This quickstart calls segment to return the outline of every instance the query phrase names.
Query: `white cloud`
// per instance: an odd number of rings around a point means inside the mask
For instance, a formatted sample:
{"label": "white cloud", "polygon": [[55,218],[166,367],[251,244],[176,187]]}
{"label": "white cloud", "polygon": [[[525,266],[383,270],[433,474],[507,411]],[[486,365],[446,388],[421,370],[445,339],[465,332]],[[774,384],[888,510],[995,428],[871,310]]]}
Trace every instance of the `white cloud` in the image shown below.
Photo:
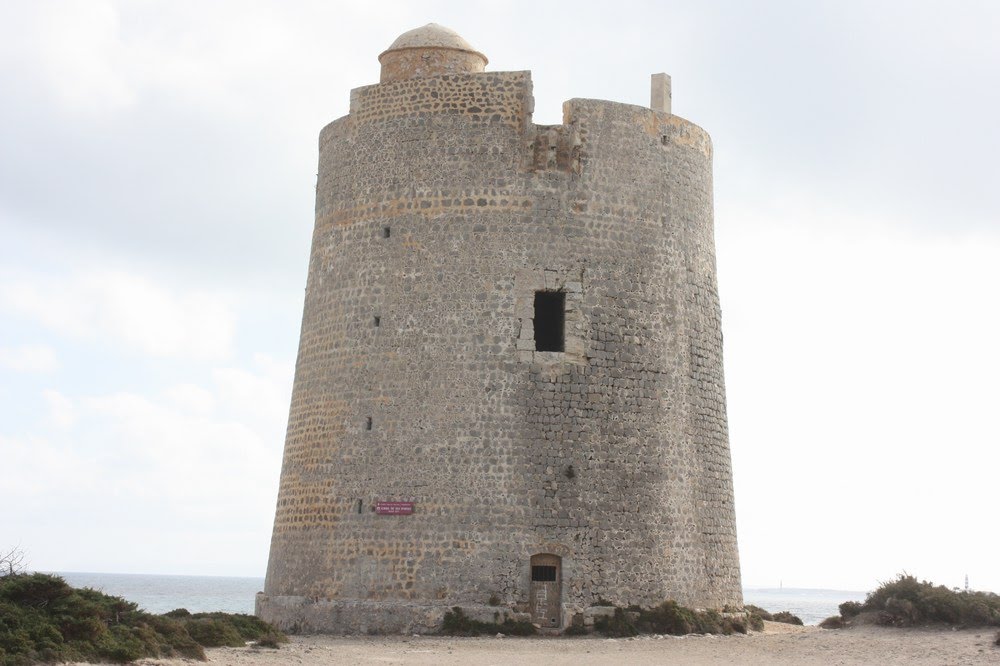
{"label": "white cloud", "polygon": [[164,397],[176,408],[199,415],[207,415],[212,413],[216,404],[216,398],[212,392],[194,384],[178,384],[167,389],[164,393]]}
{"label": "white cloud", "polygon": [[59,369],[59,363],[55,352],[52,348],[45,345],[24,345],[15,347],[0,348],[0,366],[6,367],[14,371],[30,373],[51,373]]}
{"label": "white cloud", "polygon": [[120,64],[127,61],[127,53],[121,40],[119,16],[112,3],[107,1],[40,3],[32,27],[37,30],[36,39],[37,54],[44,77],[55,97],[68,108],[92,111],[114,111],[130,107],[134,104],[136,96],[123,74]]}
{"label": "white cloud", "polygon": [[[11,437],[0,434],[0,450],[3,456],[3,463],[0,467],[0,500],[5,507],[30,507],[32,498],[43,497],[53,499],[58,506],[69,507],[82,496],[86,496],[99,490],[101,471],[99,464],[92,457],[78,454],[72,445],[62,441],[39,436]],[[41,530],[51,529],[53,525],[61,523],[66,518],[58,513],[43,515],[31,513],[29,517]],[[29,541],[23,541],[24,545],[30,548]]]}
{"label": "white cloud", "polygon": [[47,405],[49,412],[49,420],[56,428],[70,428],[76,423],[77,417],[77,412],[76,407],[71,400],[57,391],[53,390],[43,391],[43,397]]}
{"label": "white cloud", "polygon": [[992,534],[983,529],[983,507],[991,506],[994,469],[1000,466],[992,416],[1000,396],[994,379],[1000,375],[1000,313],[990,307],[992,285],[1000,284],[1000,238],[995,234],[929,236],[910,232],[905,220],[876,219],[830,208],[828,202],[791,201],[769,210],[720,210],[719,261],[726,349],[726,375],[744,579],[750,584],[868,588],[904,569],[940,583],[959,585],[965,572],[986,587],[1000,587],[990,560]]}
{"label": "white cloud", "polygon": [[119,271],[103,271],[56,277],[20,274],[13,277],[0,287],[0,309],[31,318],[63,335],[90,339],[105,338],[112,343],[122,343],[138,351],[160,357],[218,358],[230,355],[235,325],[235,318],[229,302],[218,294],[197,290],[182,292],[173,291],[144,277]]}
{"label": "white cloud", "polygon": [[[156,561],[158,570],[185,573],[211,573],[190,557],[188,539],[201,535],[227,550],[213,566],[216,574],[258,574],[263,570],[276,494],[290,386],[281,365],[262,358],[250,368],[231,367],[217,372],[211,385],[179,384],[148,394],[122,391],[108,394],[67,396],[55,391],[43,392],[50,411],[48,418],[33,425],[26,436],[0,436],[0,506],[20,505],[24,511],[4,517],[2,533],[13,533],[41,559],[32,565],[63,570],[79,562],[95,562],[107,570],[136,571],[134,545],[107,548],[121,538],[142,540],[141,549],[157,555],[142,561]],[[88,528],[74,543],[72,558],[49,535],[75,535],[82,524]]]}
{"label": "white cloud", "polygon": [[264,424],[280,424],[280,430],[270,432],[274,437],[283,438],[284,428],[288,413],[293,370],[292,364],[280,364],[264,354],[254,354],[254,370],[232,367],[215,369],[212,373],[220,402],[249,422]]}

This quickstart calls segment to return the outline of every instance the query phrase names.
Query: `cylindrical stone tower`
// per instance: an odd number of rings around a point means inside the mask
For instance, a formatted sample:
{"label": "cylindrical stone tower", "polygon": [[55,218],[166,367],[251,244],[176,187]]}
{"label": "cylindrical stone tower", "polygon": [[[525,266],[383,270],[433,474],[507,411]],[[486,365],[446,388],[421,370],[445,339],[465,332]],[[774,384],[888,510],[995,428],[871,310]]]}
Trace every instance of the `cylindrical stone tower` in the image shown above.
{"label": "cylindrical stone tower", "polygon": [[315,224],[298,358],[265,591],[258,596],[258,615],[287,628],[339,632],[432,631],[452,605],[492,620],[494,612],[521,613],[542,627],[561,628],[600,597],[621,605],[651,606],[668,599],[699,608],[741,603],[714,251],[710,138],[700,127],[669,113],[668,77],[654,76],[654,109],[579,98],[565,103],[562,125],[534,125],[529,72],[483,72],[487,59],[452,31],[432,24],[405,34],[381,55],[382,83],[352,90],[350,112],[321,131]]}

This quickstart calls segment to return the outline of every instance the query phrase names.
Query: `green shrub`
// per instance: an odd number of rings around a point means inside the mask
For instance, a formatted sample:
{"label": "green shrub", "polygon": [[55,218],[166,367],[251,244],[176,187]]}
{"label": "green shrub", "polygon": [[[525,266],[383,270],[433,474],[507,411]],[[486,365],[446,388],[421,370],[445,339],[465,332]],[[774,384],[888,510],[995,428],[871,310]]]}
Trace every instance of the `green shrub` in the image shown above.
{"label": "green shrub", "polygon": [[269,632],[278,634],[284,638],[283,634],[271,625],[253,615],[216,612],[209,613],[197,613],[189,615],[192,620],[208,619],[217,620],[231,625],[242,638],[247,641],[254,640]]}
{"label": "green shrub", "polygon": [[103,659],[115,663],[127,663],[156,653],[155,649],[146,644],[131,628],[120,625],[115,625],[108,632],[99,637],[96,643],[97,647],[97,655]]}
{"label": "green shrub", "polygon": [[764,609],[760,607],[750,604],[746,604],[744,607],[745,610],[751,613],[751,615],[756,615],[763,620],[768,621],[772,621],[773,619],[772,614]]}
{"label": "green shrub", "polygon": [[588,635],[589,633],[585,626],[582,624],[577,624],[572,624],[564,630],[563,635],[568,636],[577,636]]}
{"label": "green shrub", "polygon": [[670,600],[662,603],[655,608],[640,612],[638,627],[644,633],[682,635],[696,632],[701,633],[701,623],[695,612],[690,609],[681,606],[674,601]]}
{"label": "green shrub", "polygon": [[939,623],[957,626],[973,627],[982,626],[1000,626],[1000,596],[989,592],[965,591],[934,585],[927,581],[919,581],[916,577],[901,573],[896,579],[883,583],[875,590],[868,594],[864,603],[848,601],[839,606],[841,619],[846,622],[864,612],[869,613],[877,624],[888,626],[905,627]]}
{"label": "green shrub", "polygon": [[193,639],[186,629],[184,623],[166,615],[147,617],[147,622],[151,629],[160,637],[161,643],[160,655],[169,657],[176,656],[192,659],[205,660],[206,656],[203,647]]}
{"label": "green shrub", "polygon": [[7,576],[0,580],[0,599],[11,602],[21,607],[42,608],[53,605],[60,600],[72,595],[73,590],[61,577],[38,573]]}
{"label": "green shrub", "polygon": [[196,642],[205,647],[240,647],[245,645],[246,641],[232,624],[222,620],[210,618],[191,619],[185,623],[185,628],[189,634]]}
{"label": "green shrub", "polygon": [[124,663],[147,657],[177,657],[205,660],[203,645],[222,645],[243,646],[247,640],[264,640],[275,645],[288,640],[284,634],[255,617],[241,614],[211,613],[192,614],[181,608],[164,615],[153,615],[140,610],[135,603],[90,589],[73,589],[59,577],[42,574],[15,574],[0,578],[0,666],[18,666],[42,662],[79,661]]}
{"label": "green shrub", "polygon": [[537,634],[537,628],[529,621],[515,621],[507,617],[499,626],[499,632],[509,635],[516,636],[528,636]]}
{"label": "green shrub", "polygon": [[773,621],[778,622],[802,626],[805,623],[797,616],[788,611],[782,611],[777,613],[773,614]]}
{"label": "green shrub", "polygon": [[288,638],[283,633],[276,631],[268,631],[263,634],[256,640],[255,645],[259,647],[278,649],[282,643],[288,643]]}
{"label": "green shrub", "polygon": [[477,631],[477,626],[478,622],[467,617],[464,612],[460,607],[456,606],[452,610],[445,613],[442,623],[441,629],[441,633],[452,635],[461,635],[472,636],[477,635],[482,632]]}
{"label": "green shrub", "polygon": [[875,611],[877,622],[890,626],[912,626],[921,624],[936,623],[965,626],[1000,626],[1000,596],[986,592],[964,591],[953,590],[924,581],[919,581],[913,576],[901,574],[895,580],[883,584],[868,595],[862,607],[863,611]]}
{"label": "green shrub", "polygon": [[483,634],[493,634],[500,633],[520,636],[533,635],[538,632],[532,623],[525,621],[515,621],[508,617],[501,622],[484,622],[467,617],[461,607],[456,606],[445,613],[440,632],[447,635],[476,636]]}
{"label": "green shrub", "polygon": [[758,629],[754,626],[755,630],[760,630],[763,628],[763,621],[772,621],[798,625],[803,625],[802,620],[788,611],[782,611],[773,614],[760,607],[750,604],[745,604],[744,609],[749,612],[752,626],[758,624],[753,619],[755,616],[762,621],[759,623],[760,629]]}
{"label": "green shrub", "polygon": [[848,601],[839,605],[840,616],[845,620],[849,620],[858,615],[863,609],[862,603],[855,601]]}
{"label": "green shrub", "polygon": [[819,625],[821,628],[828,629],[839,629],[844,628],[845,624],[844,620],[841,616],[837,615],[835,616],[831,616],[823,620]]}
{"label": "green shrub", "polygon": [[629,637],[637,635],[638,631],[629,619],[626,613],[622,608],[616,607],[612,616],[600,616],[595,619],[594,627],[596,631],[610,637]]}
{"label": "green shrub", "polygon": [[748,617],[724,617],[724,633],[729,634],[733,633],[748,634],[752,627]]}
{"label": "green shrub", "polygon": [[[625,609],[615,607],[614,615],[595,617],[594,631],[610,637],[627,637],[639,634],[664,634],[675,635],[698,634],[720,634],[727,635],[735,633],[745,634],[752,630],[763,630],[763,620],[757,613],[741,614],[721,614],[715,610],[699,611],[684,607],[672,600],[668,600],[653,608],[647,609],[636,606]],[[573,635],[584,632],[566,630],[566,635]]]}

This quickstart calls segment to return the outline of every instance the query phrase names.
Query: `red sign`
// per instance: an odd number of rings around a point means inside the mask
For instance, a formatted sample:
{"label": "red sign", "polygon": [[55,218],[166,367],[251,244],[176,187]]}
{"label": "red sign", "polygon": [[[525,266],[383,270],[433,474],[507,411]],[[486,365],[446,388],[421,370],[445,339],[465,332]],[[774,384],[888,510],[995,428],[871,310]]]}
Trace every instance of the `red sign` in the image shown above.
{"label": "red sign", "polygon": [[381,515],[409,515],[413,513],[414,502],[386,502],[380,501],[376,503],[375,510],[376,514]]}

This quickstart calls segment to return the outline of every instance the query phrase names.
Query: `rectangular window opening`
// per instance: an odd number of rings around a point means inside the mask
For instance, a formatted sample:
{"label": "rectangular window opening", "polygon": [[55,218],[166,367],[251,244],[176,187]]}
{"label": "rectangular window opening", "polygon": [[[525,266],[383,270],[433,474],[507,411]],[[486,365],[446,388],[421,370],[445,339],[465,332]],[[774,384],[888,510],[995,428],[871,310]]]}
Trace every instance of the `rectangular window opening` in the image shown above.
{"label": "rectangular window opening", "polygon": [[565,293],[558,291],[536,291],[534,302],[534,335],[536,351],[546,351],[563,352],[565,348]]}
{"label": "rectangular window opening", "polygon": [[382,230],[382,234],[383,238],[390,238],[391,232],[391,230],[389,226],[385,226]]}
{"label": "rectangular window opening", "polygon": [[372,417],[366,417],[365,426],[365,430],[370,431],[372,430]]}
{"label": "rectangular window opening", "polygon": [[374,315],[374,325],[375,327],[379,327],[380,325],[380,316],[376,315],[375,317]]}
{"label": "rectangular window opening", "polygon": [[537,565],[531,567],[532,571],[531,573],[532,577],[531,580],[537,582],[556,582],[556,566],[543,566]]}

